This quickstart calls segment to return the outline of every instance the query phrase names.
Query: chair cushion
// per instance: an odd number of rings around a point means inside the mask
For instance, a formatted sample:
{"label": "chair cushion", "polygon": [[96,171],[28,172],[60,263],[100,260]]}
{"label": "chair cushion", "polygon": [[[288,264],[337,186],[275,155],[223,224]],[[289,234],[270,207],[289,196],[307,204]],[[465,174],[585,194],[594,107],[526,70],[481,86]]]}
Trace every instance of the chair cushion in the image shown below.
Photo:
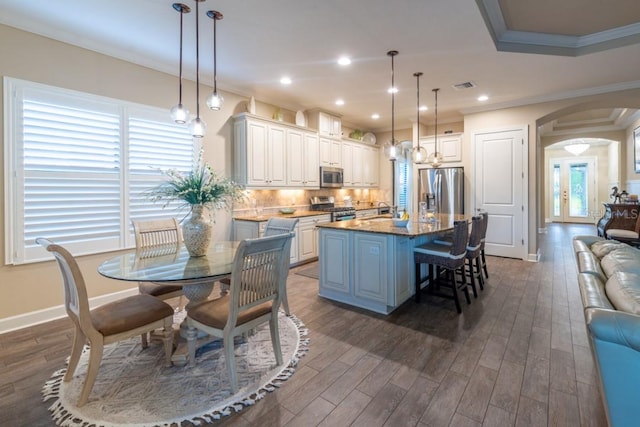
{"label": "chair cushion", "polygon": [[598,258],[602,258],[608,254],[612,251],[620,248],[627,245],[623,243],[613,240],[602,240],[591,244],[590,249]]}
{"label": "chair cushion", "polygon": [[640,274],[623,272],[617,272],[607,280],[605,287],[608,298],[617,310],[627,312],[633,314],[640,315]]}
{"label": "chair cushion", "polygon": [[[217,299],[204,302],[188,310],[187,315],[198,322],[217,329],[223,329],[227,322],[231,299],[229,294]],[[272,309],[272,302],[270,301],[261,304],[239,313],[237,321],[237,325],[243,324],[269,313]]]}
{"label": "chair cushion", "polygon": [[150,295],[156,297],[164,295],[171,293],[178,292],[182,291],[182,286],[161,284],[157,284],[152,282],[139,282],[139,290],[141,294],[145,294]]}
{"label": "chair cushion", "polygon": [[114,335],[123,332],[147,325],[162,319],[173,316],[174,311],[172,307],[164,302],[150,295],[139,294],[108,303],[91,310],[91,316],[94,327],[104,336]]}
{"label": "chair cushion", "polygon": [[467,254],[465,253],[458,256],[454,256],[450,254],[451,249],[451,245],[439,244],[434,241],[415,247],[413,251],[422,254],[439,256],[445,258],[457,259],[462,258]]}
{"label": "chair cushion", "polygon": [[607,236],[611,238],[638,239],[639,235],[638,233],[632,230],[622,229],[608,229],[606,232]]}

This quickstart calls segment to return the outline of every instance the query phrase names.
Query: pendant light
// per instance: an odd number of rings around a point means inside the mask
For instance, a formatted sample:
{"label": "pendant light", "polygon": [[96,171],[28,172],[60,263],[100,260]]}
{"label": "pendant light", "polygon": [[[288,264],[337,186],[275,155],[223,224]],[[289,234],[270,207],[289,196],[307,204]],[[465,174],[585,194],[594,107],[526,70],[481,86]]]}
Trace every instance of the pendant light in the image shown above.
{"label": "pendant light", "polygon": [[216,111],[220,110],[224,102],[224,97],[218,93],[217,88],[217,60],[216,43],[217,39],[216,30],[216,22],[222,19],[223,15],[219,12],[214,10],[207,11],[207,16],[213,20],[213,67],[214,71],[213,78],[213,91],[208,97],[206,101],[208,108],[212,110]]}
{"label": "pendant light", "polygon": [[389,90],[391,94],[392,98],[392,120],[391,141],[385,145],[385,153],[390,161],[395,161],[397,156],[397,150],[395,138],[395,94],[397,90],[395,86],[394,75],[394,58],[399,52],[395,50],[391,50],[386,54],[391,57],[391,80],[392,84]]}
{"label": "pendant light", "polygon": [[416,164],[420,164],[426,161],[427,157],[426,149],[420,145],[419,128],[420,130],[420,90],[419,83],[420,77],[424,74],[421,72],[417,72],[413,74],[416,78],[417,90],[417,105],[416,110],[417,114],[416,127],[416,132],[417,146],[412,149],[412,155],[411,153],[412,161]]}
{"label": "pendant light", "polygon": [[434,142],[434,151],[431,155],[430,153],[427,163],[429,163],[432,167],[437,168],[443,163],[443,159],[442,154],[438,151],[437,138],[438,132],[437,128],[438,122],[438,112],[437,108],[438,104],[438,94],[439,88],[432,89],[435,95],[435,119]]}
{"label": "pendant light", "polygon": [[195,29],[196,33],[196,117],[192,119],[189,125],[190,130],[194,138],[200,138],[204,137],[206,127],[206,123],[200,118],[199,99],[199,26],[199,3],[205,0],[195,0],[196,4],[196,9],[195,13],[196,17],[196,25]]}
{"label": "pendant light", "polygon": [[174,3],[172,6],[176,11],[180,13],[180,38],[179,61],[179,102],[170,111],[171,116],[174,121],[179,124],[185,124],[189,116],[189,111],[182,105],[182,81],[183,59],[183,15],[190,12],[190,8],[186,5],[181,3]]}

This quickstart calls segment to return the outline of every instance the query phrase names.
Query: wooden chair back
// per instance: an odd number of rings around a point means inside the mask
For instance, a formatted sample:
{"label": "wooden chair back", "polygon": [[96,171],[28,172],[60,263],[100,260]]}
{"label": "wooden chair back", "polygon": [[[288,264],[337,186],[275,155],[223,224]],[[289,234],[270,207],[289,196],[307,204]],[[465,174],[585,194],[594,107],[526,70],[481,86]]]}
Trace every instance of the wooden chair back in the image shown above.
{"label": "wooden chair back", "polygon": [[83,276],[73,255],[64,248],[44,238],[39,238],[35,241],[54,255],[61,273],[63,281],[65,308],[68,315],[77,327],[81,329],[84,334],[89,337],[95,336],[100,333],[94,328],[91,318],[86,285]]}
{"label": "wooden chair back", "polygon": [[231,278],[230,294],[231,298],[228,319],[225,329],[230,328],[235,328],[238,316],[241,312],[272,300],[272,306],[274,311],[279,307],[282,294],[282,283],[286,282],[287,271],[284,267],[286,261],[288,266],[291,242],[294,233],[280,234],[254,239],[246,239],[241,242],[236,253]]}
{"label": "wooden chair back", "polygon": [[132,220],[135,235],[136,249],[142,249],[155,248],[159,249],[163,248],[179,247],[182,240],[182,232],[177,218],[168,218],[170,219],[150,220],[146,221]]}
{"label": "wooden chair back", "polygon": [[271,217],[267,222],[264,232],[264,237],[280,234],[290,233],[294,231],[299,219],[295,218],[285,218]]}

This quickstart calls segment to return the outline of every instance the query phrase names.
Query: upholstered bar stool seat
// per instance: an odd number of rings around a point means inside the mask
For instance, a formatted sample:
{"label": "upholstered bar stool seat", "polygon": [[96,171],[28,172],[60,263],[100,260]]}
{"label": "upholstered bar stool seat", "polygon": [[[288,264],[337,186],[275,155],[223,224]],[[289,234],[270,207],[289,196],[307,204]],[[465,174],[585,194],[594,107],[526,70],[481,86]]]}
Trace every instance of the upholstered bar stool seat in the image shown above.
{"label": "upholstered bar stool seat", "polygon": [[[466,221],[455,221],[454,226],[453,243],[449,245],[429,242],[414,248],[415,276],[415,296],[416,302],[420,302],[421,284],[427,282],[431,294],[446,298],[453,299],[458,313],[462,312],[458,294],[459,290],[463,291],[468,304],[471,303],[466,281],[466,276],[464,271],[466,251],[468,240],[468,226]],[[421,264],[428,264],[428,278],[421,278]],[[439,291],[442,287],[450,289],[451,293]],[[457,273],[460,277],[460,283],[456,278]],[[441,277],[442,272],[446,277]]]}

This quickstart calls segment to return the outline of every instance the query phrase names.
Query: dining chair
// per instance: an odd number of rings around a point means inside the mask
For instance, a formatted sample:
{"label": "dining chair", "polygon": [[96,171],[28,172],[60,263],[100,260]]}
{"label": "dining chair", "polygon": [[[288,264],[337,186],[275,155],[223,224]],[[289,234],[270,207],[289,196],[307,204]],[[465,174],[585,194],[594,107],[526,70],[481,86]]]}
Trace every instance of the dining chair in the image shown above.
{"label": "dining chair", "polygon": [[247,239],[240,242],[234,260],[229,294],[217,299],[207,301],[187,310],[187,322],[188,358],[190,367],[196,365],[195,357],[197,334],[196,329],[215,337],[222,338],[230,382],[233,394],[238,391],[238,385],[234,354],[234,337],[242,335],[265,322],[269,322],[272,343],[277,365],[282,365],[282,354],[280,346],[278,323],[278,310],[284,290],[286,276],[285,261],[289,262],[291,241],[295,233],[287,233],[253,239]]}
{"label": "dining chair", "polygon": [[[297,218],[285,218],[273,217],[268,220],[264,230],[263,237],[294,232],[295,228],[299,221]],[[285,264],[283,268],[285,269],[286,273],[284,277],[285,282],[283,288],[284,290],[282,294],[282,302],[283,308],[286,314],[290,315],[290,310],[288,302],[286,286],[286,282],[288,275],[290,263],[288,258],[284,259]],[[228,291],[230,284],[230,278],[225,278],[220,280],[221,288],[223,288],[224,292]]]}
{"label": "dining chair", "polygon": [[[63,280],[65,305],[66,311],[75,326],[74,339],[67,369],[63,381],[68,383],[73,377],[85,344],[89,343],[89,362],[84,384],[77,403],[80,408],[86,404],[96,379],[103,355],[104,346],[119,341],[162,328],[162,339],[164,346],[166,367],[171,366],[173,309],[166,303],[149,295],[138,294],[102,305],[90,310],[85,281],[74,257],[64,248],[44,238],[39,238],[35,241],[53,254],[58,264]],[[143,349],[147,346],[143,339]]]}
{"label": "dining chair", "polygon": [[[141,257],[145,258],[173,253],[177,253],[180,249],[180,245],[182,241],[182,234],[180,225],[176,218],[168,218],[170,219],[150,220],[146,221],[132,220],[134,230],[136,246],[136,250],[141,253]],[[183,290],[181,286],[166,284],[160,284],[146,281],[144,282],[138,282],[139,293],[153,296],[162,300],[166,300],[174,298],[179,298],[178,310],[183,308]]]}
{"label": "dining chair", "polygon": [[[421,287],[422,283],[429,281],[428,286],[430,293],[444,298],[453,299],[458,313],[462,312],[458,294],[459,290],[463,291],[468,305],[471,302],[466,281],[466,275],[464,270],[466,250],[468,242],[468,226],[467,221],[454,221],[453,241],[451,245],[441,244],[431,241],[414,248],[415,276],[415,301],[420,303]],[[429,275],[426,279],[421,278],[421,264],[428,264]],[[440,292],[442,287],[449,288],[452,293]],[[456,278],[456,274],[460,275],[461,279],[459,284]],[[445,279],[440,276],[441,272],[445,272]]]}

